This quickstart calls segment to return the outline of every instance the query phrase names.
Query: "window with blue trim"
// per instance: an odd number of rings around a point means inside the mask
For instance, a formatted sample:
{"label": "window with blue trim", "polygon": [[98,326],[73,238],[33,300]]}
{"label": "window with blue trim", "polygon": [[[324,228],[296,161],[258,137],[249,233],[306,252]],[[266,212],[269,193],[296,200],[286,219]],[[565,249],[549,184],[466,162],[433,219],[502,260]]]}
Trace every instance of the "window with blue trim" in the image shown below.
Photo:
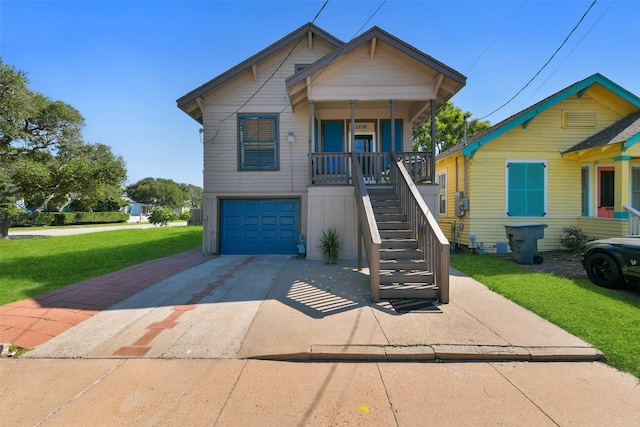
{"label": "window with blue trim", "polygon": [[545,170],[546,166],[544,162],[507,162],[507,216],[522,217],[541,217],[546,215],[545,202],[545,197],[546,177]]}
{"label": "window with blue trim", "polygon": [[634,167],[632,169],[631,183],[632,182],[631,188],[632,192],[632,207],[640,211],[640,168]]}
{"label": "window with blue trim", "polygon": [[279,169],[278,148],[278,115],[238,115],[238,169],[242,171],[273,171]]}
{"label": "window with blue trim", "polygon": [[582,166],[581,171],[581,216],[585,217],[589,216],[589,195],[590,191],[589,184],[589,177],[590,175],[588,166]]}

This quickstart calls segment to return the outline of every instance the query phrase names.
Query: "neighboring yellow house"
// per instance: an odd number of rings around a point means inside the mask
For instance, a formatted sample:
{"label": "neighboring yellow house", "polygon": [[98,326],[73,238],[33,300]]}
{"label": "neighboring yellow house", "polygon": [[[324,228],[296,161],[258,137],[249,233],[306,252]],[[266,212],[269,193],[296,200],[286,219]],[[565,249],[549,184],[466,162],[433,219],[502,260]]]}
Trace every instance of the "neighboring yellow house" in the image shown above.
{"label": "neighboring yellow house", "polygon": [[454,248],[461,246],[469,247],[481,245],[488,252],[501,252],[508,244],[504,225],[522,222],[545,223],[544,238],[537,241],[539,251],[562,249],[560,238],[564,226],[577,225],[587,234],[599,238],[630,234],[630,217],[640,209],[640,143],[640,98],[598,73],[574,84],[457,145],[439,155],[436,162],[436,177],[440,187],[438,222]]}

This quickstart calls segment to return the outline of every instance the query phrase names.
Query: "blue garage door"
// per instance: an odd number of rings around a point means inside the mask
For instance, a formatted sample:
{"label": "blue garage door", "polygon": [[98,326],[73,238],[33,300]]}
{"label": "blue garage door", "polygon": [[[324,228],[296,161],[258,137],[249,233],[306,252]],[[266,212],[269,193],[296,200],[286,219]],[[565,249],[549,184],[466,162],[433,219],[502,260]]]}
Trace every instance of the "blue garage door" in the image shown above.
{"label": "blue garage door", "polygon": [[220,252],[224,254],[296,254],[297,250],[299,227],[299,199],[226,199],[221,201]]}

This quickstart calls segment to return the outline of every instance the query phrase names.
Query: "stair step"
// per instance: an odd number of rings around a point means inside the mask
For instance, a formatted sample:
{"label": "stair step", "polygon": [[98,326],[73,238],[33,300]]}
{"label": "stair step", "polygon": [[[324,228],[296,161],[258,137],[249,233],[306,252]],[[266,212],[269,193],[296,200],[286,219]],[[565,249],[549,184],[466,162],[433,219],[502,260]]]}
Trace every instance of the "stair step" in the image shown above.
{"label": "stair step", "polygon": [[379,252],[381,260],[402,259],[423,259],[423,251],[416,249],[383,249],[381,248]]}
{"label": "stair step", "polygon": [[413,239],[395,238],[384,238],[381,243],[381,249],[418,249],[418,244],[417,240]]}
{"label": "stair step", "polygon": [[402,213],[384,213],[380,214],[374,214],[375,216],[376,222],[394,222],[401,221],[406,222],[407,220],[407,215]]}
{"label": "stair step", "polygon": [[392,259],[380,259],[380,270],[421,270],[423,271],[427,269],[427,263],[425,260],[419,259],[397,258]]}
{"label": "stair step", "polygon": [[373,210],[374,214],[404,214],[404,210],[400,207],[392,206],[373,206]]}
{"label": "stair step", "polygon": [[373,198],[370,197],[371,204],[374,209],[378,207],[401,207],[400,201],[396,199],[392,200],[388,199],[381,200]]}
{"label": "stair step", "polygon": [[410,224],[405,221],[388,221],[384,222],[379,222],[377,223],[379,231],[380,230],[404,230],[409,229],[409,225]]}
{"label": "stair step", "polygon": [[434,285],[417,285],[413,284],[411,285],[381,285],[379,295],[381,299],[410,298],[439,299],[439,289]]}
{"label": "stair step", "polygon": [[410,272],[402,271],[380,271],[380,284],[391,284],[395,283],[402,284],[433,284],[433,273],[422,271],[414,271]]}
{"label": "stair step", "polygon": [[411,239],[415,237],[415,233],[409,229],[398,229],[380,230],[379,228],[379,233],[382,239],[396,239],[398,238]]}

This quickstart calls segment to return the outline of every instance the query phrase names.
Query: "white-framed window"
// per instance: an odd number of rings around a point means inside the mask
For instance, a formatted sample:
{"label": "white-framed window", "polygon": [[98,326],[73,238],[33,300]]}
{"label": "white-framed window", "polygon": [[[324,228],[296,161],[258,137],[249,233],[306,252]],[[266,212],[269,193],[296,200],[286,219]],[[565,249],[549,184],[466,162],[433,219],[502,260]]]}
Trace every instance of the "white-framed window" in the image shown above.
{"label": "white-framed window", "polygon": [[581,168],[581,216],[588,217],[590,213],[589,205],[590,203],[590,169],[588,165],[583,165]]}
{"label": "white-framed window", "polygon": [[632,167],[631,186],[631,204],[634,209],[640,210],[640,167]]}
{"label": "white-framed window", "polygon": [[274,171],[279,169],[278,148],[279,143],[278,138],[278,114],[262,114],[256,115],[238,114],[238,170],[243,171]]}
{"label": "white-framed window", "polygon": [[509,217],[544,217],[547,213],[547,160],[523,159],[507,159],[505,162],[505,215]]}
{"label": "white-framed window", "polygon": [[436,177],[438,184],[439,213],[442,214],[446,214],[447,198],[446,199],[447,193],[447,182],[446,171],[442,171],[444,172],[437,173]]}

